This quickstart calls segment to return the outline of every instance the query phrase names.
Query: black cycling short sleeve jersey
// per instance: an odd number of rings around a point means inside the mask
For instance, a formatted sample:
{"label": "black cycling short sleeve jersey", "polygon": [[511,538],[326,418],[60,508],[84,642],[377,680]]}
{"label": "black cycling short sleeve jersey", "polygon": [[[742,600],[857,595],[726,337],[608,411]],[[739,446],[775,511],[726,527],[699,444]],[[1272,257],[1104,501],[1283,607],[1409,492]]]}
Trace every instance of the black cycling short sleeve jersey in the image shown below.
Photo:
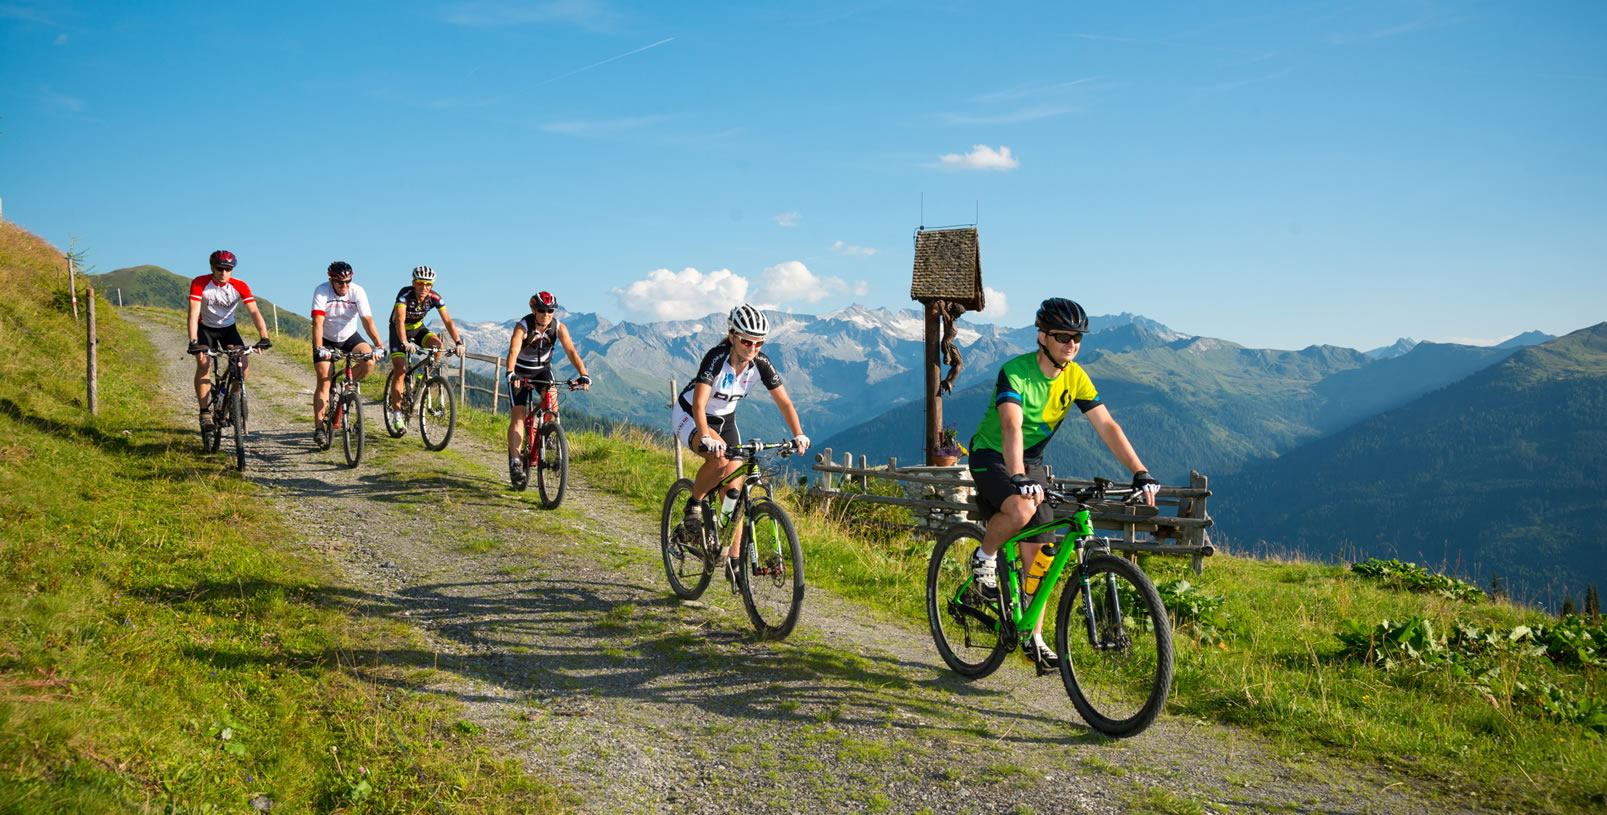
{"label": "black cycling short sleeve jersey", "polygon": [[738,374],[730,364],[731,346],[728,340],[711,348],[700,363],[697,374],[681,392],[678,400],[683,410],[689,414],[693,411],[692,394],[697,384],[709,385],[712,391],[704,413],[709,416],[723,416],[734,412],[737,402],[744,398],[755,382],[762,383],[769,391],[781,387],[783,383],[772,362],[762,351]]}
{"label": "black cycling short sleeve jersey", "polygon": [[405,327],[409,329],[415,328],[421,325],[431,309],[439,309],[444,307],[444,301],[440,294],[432,289],[422,297],[416,296],[414,287],[410,285],[402,288],[396,297],[395,304],[405,308],[404,321]]}
{"label": "black cycling short sleeve jersey", "polygon": [[556,344],[558,340],[559,322],[554,319],[545,330],[538,330],[534,324],[534,315],[526,315],[521,321],[525,334],[515,360],[516,373],[528,377],[544,374],[550,376],[550,368]]}

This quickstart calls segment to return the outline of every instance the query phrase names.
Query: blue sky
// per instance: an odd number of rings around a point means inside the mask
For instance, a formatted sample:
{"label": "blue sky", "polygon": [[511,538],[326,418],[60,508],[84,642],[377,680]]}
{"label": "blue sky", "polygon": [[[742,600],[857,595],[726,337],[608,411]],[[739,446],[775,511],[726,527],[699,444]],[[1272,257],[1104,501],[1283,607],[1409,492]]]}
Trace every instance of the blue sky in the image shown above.
{"label": "blue sky", "polygon": [[1607,318],[1607,3],[1582,2],[1120,3],[828,2],[778,5],[591,1],[387,3],[119,3],[0,0],[0,191],[6,217],[63,247],[76,235],[100,272],[148,262],[194,276],[215,247],[237,252],[240,276],[269,298],[300,307],[332,259],[349,260],[370,292],[393,293],[416,264],[430,264],[457,319],[511,320],[534,290],[552,289],[565,307],[618,320],[694,316],[745,300],[808,314],[850,304],[907,308],[914,228],[979,222],[984,274],[1000,323],[1025,325],[1042,296],[1073,296],[1094,313],[1137,312],[1181,330],[1261,347],[1380,346],[1400,337],[1494,341],[1533,328],[1558,335]]}

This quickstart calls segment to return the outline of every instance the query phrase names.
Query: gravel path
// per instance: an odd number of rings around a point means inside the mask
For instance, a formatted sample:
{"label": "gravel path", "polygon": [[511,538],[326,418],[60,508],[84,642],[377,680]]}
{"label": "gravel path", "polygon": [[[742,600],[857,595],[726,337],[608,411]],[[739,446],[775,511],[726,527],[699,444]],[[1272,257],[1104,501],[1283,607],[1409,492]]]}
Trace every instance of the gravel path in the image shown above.
{"label": "gravel path", "polygon": [[[573,475],[562,509],[542,512],[534,494],[509,490],[503,452],[460,432],[441,454],[425,451],[414,432],[397,440],[386,437],[370,404],[368,452],[358,469],[346,469],[338,448],[319,452],[311,445],[310,373],[300,361],[272,352],[252,361],[248,475],[284,513],[306,547],[325,556],[334,593],[365,613],[390,617],[416,631],[417,651],[360,655],[401,686],[458,701],[491,755],[517,758],[530,771],[571,792],[582,811],[634,813],[948,812],[997,813],[1245,812],[1396,813],[1477,812],[1467,800],[1370,767],[1349,766],[1329,756],[1291,754],[1244,730],[1166,716],[1139,738],[1114,743],[1084,728],[1055,677],[1036,678],[1024,662],[1013,658],[993,677],[971,684],[945,671],[920,620],[891,625],[811,585],[798,631],[783,644],[753,642],[739,599],[717,580],[700,603],[679,603],[670,596],[658,558],[657,522]],[[193,424],[192,361],[183,354],[182,325],[129,310],[162,349],[175,349],[161,384],[173,416]]]}

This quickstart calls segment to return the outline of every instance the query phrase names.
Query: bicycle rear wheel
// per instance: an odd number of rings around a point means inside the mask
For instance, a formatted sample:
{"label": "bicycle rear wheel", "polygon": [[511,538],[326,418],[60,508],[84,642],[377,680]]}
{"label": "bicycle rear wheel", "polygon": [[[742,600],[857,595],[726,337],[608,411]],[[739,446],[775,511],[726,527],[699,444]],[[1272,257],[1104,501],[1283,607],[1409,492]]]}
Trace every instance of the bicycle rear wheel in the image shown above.
{"label": "bicycle rear wheel", "polygon": [[713,549],[718,546],[706,530],[697,535],[690,535],[682,524],[684,506],[691,493],[693,481],[683,478],[673,484],[666,495],[661,516],[661,550],[666,573],[672,591],[682,599],[693,600],[701,596],[709,585],[713,571]]}
{"label": "bicycle rear wheel", "polygon": [[[391,393],[399,375],[393,369],[387,376],[381,402],[382,406],[382,424],[389,435],[393,438],[398,438],[405,434],[405,424],[399,427],[392,423]],[[404,389],[403,405],[406,405],[406,394]]]}
{"label": "bicycle rear wheel", "polygon": [[931,632],[940,655],[950,669],[967,678],[985,677],[996,670],[1008,654],[1012,639],[1007,632],[1010,622],[1003,617],[999,600],[987,600],[973,581],[970,560],[973,552],[979,548],[984,530],[975,524],[961,523],[950,527],[940,535],[930,558],[926,586],[927,615]]}
{"label": "bicycle rear wheel", "polygon": [[418,422],[420,434],[427,449],[437,451],[444,449],[451,439],[455,425],[455,402],[450,384],[444,377],[438,375],[428,378],[418,396]]}
{"label": "bicycle rear wheel", "polygon": [[1162,710],[1173,677],[1173,647],[1168,615],[1156,589],[1142,570],[1124,558],[1102,553],[1091,557],[1086,563],[1087,590],[1074,574],[1061,597],[1056,618],[1055,648],[1061,656],[1060,671],[1066,690],[1078,712],[1095,730],[1112,737],[1129,737],[1145,730]]}
{"label": "bicycle rear wheel", "polygon": [[739,582],[746,611],[760,639],[782,639],[790,634],[799,619],[805,588],[802,551],[794,525],[782,507],[767,499],[752,503],[749,513],[751,535],[745,533],[740,560]]}
{"label": "bicycle rear wheel", "polygon": [[344,388],[341,396],[343,417],[341,422],[343,453],[348,466],[354,468],[359,465],[364,449],[363,419],[360,394],[356,387]]}
{"label": "bicycle rear wheel", "polygon": [[539,466],[535,475],[542,505],[546,509],[557,509],[563,498],[567,480],[568,450],[566,436],[561,426],[554,422],[542,423],[537,433],[537,442],[540,446]]}
{"label": "bicycle rear wheel", "polygon": [[245,422],[243,414],[243,397],[237,386],[228,394],[228,408],[233,431],[236,469],[242,471],[246,468],[245,433]]}

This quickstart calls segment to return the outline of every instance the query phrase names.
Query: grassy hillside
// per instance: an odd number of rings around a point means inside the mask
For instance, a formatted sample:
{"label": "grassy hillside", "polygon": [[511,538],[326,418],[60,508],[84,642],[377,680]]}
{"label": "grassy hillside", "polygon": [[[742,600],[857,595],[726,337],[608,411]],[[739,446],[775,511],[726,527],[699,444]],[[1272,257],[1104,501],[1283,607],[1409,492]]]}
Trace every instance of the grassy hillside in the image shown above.
{"label": "grassy hillside", "polygon": [[1224,499],[1217,515],[1221,531],[1239,541],[1254,541],[1326,555],[1339,553],[1445,562],[1481,582],[1499,574],[1516,594],[1558,606],[1567,592],[1579,601],[1587,583],[1607,584],[1607,518],[1601,497],[1607,490],[1607,331],[1606,322],[1515,353],[1506,360],[1453,385],[1296,450],[1217,486]]}
{"label": "grassy hillside", "polygon": [[[153,264],[118,269],[105,274],[89,276],[92,285],[112,303],[117,303],[119,295],[124,306],[140,305],[176,309],[184,314],[188,307],[188,288],[190,279]],[[310,336],[311,320],[298,310],[279,306],[277,319],[280,333],[305,339]],[[274,327],[274,302],[258,297],[256,301],[270,330]],[[243,311],[238,316],[243,335],[250,341],[253,331],[249,315]]]}
{"label": "grassy hillside", "polygon": [[560,797],[512,765],[483,756],[449,704],[403,693],[378,698],[377,683],[395,681],[406,667],[358,668],[351,652],[418,650],[409,629],[351,609],[344,592],[323,586],[329,567],[286,543],[294,534],[256,498],[258,488],[196,455],[193,432],[163,422],[152,383],[159,380],[155,349],[100,297],[100,414],[92,417],[83,408],[82,362],[84,333],[69,311],[60,251],[10,224],[0,227],[0,326],[7,336],[24,338],[30,352],[0,356],[0,639],[0,813],[249,812],[255,799],[281,812],[532,812],[564,809]]}

